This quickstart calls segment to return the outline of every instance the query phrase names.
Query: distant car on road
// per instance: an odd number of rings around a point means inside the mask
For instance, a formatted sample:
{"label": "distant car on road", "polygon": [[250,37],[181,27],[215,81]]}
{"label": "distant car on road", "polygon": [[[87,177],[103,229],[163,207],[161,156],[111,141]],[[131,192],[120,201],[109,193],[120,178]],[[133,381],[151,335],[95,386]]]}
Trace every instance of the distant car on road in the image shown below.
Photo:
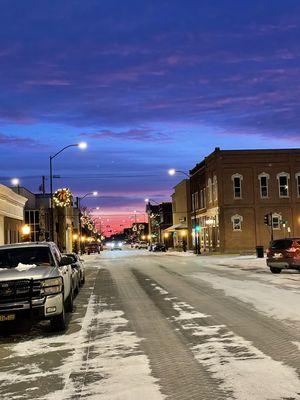
{"label": "distant car on road", "polygon": [[85,247],[85,249],[88,255],[89,255],[93,253],[101,254],[100,253],[101,249],[99,244],[95,243],[88,243]]}
{"label": "distant car on road", "polygon": [[108,249],[109,247],[111,251],[116,250],[122,250],[123,244],[121,241],[112,241],[107,243]]}
{"label": "distant car on road", "polygon": [[267,259],[266,261],[272,273],[280,273],[282,269],[293,269],[300,270],[300,238],[285,238],[272,241],[269,246],[267,250]]}
{"label": "distant car on road", "polygon": [[64,330],[67,324],[66,319],[66,312],[72,312],[73,308],[74,288],[72,275],[72,258],[62,255],[55,244],[51,242],[39,242],[35,243],[25,243],[0,246],[0,322],[11,321],[17,320],[22,317],[29,320],[33,319],[38,320],[46,319],[50,320],[53,330],[58,331]]}
{"label": "distant car on road", "polygon": [[161,243],[156,243],[152,244],[152,251],[155,252],[166,252],[166,248],[165,244]]}

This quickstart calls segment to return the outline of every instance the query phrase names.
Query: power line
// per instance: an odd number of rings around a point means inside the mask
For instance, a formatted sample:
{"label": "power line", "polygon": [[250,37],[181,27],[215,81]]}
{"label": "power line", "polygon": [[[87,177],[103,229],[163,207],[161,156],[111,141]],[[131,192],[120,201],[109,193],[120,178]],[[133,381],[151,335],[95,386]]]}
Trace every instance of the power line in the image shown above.
{"label": "power line", "polygon": [[[55,178],[58,179],[109,179],[113,178],[115,179],[132,178],[137,179],[135,178],[155,177],[162,176],[159,174],[131,174],[127,175],[113,174],[99,174],[95,175],[84,175],[68,176],[60,175]],[[27,175],[25,176],[18,176],[18,178],[22,180],[31,179],[41,179],[41,175]],[[0,180],[3,181],[7,181],[12,179],[12,176],[8,177],[6,176],[0,176]]]}

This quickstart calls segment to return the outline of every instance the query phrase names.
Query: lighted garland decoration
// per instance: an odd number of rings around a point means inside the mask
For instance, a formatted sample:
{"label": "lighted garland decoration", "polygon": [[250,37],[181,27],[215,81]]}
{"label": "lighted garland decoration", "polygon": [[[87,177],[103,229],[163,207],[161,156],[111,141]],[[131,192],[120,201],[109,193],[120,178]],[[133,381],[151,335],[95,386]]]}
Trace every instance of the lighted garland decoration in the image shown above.
{"label": "lighted garland decoration", "polygon": [[67,207],[72,206],[73,202],[73,196],[69,188],[63,188],[55,191],[53,198],[54,206],[59,207]]}
{"label": "lighted garland decoration", "polygon": [[81,223],[82,227],[87,227],[88,230],[93,231],[95,228],[94,222],[91,217],[87,212],[83,212],[82,216],[81,217]]}

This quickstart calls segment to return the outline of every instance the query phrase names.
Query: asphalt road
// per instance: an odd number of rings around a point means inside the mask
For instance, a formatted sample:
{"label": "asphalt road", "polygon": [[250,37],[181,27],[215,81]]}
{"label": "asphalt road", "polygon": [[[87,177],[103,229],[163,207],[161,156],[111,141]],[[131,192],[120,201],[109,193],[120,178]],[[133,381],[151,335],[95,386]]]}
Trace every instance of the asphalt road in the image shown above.
{"label": "asphalt road", "polygon": [[70,317],[68,330],[64,334],[56,335],[51,332],[47,323],[39,323],[29,331],[22,327],[15,327],[17,331],[8,334],[2,331],[0,342],[0,399],[45,399],[157,400],[228,399],[247,400],[300,399],[300,314],[297,302],[300,298],[298,274],[283,274],[275,279],[267,269],[246,269],[216,266],[213,257],[186,257],[164,254],[152,254],[146,251],[124,250],[120,251],[105,252],[100,255],[87,257],[87,275],[86,284],[75,300],[75,311]]}

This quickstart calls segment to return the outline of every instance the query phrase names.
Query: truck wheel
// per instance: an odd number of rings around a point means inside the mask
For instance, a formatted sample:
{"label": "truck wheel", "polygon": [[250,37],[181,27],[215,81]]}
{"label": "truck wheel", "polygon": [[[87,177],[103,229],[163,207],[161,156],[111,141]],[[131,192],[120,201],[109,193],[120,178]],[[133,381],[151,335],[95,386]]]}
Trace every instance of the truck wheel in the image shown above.
{"label": "truck wheel", "polygon": [[62,313],[56,316],[52,317],[50,321],[52,330],[56,332],[58,332],[66,330],[67,326],[65,311],[65,308],[63,304],[63,309]]}
{"label": "truck wheel", "polygon": [[65,308],[67,312],[73,312],[74,308],[74,302],[73,304],[74,299],[74,295],[73,288],[72,288],[68,297],[65,303]]}
{"label": "truck wheel", "polygon": [[275,267],[270,267],[270,270],[273,274],[277,274],[281,273],[281,268]]}

